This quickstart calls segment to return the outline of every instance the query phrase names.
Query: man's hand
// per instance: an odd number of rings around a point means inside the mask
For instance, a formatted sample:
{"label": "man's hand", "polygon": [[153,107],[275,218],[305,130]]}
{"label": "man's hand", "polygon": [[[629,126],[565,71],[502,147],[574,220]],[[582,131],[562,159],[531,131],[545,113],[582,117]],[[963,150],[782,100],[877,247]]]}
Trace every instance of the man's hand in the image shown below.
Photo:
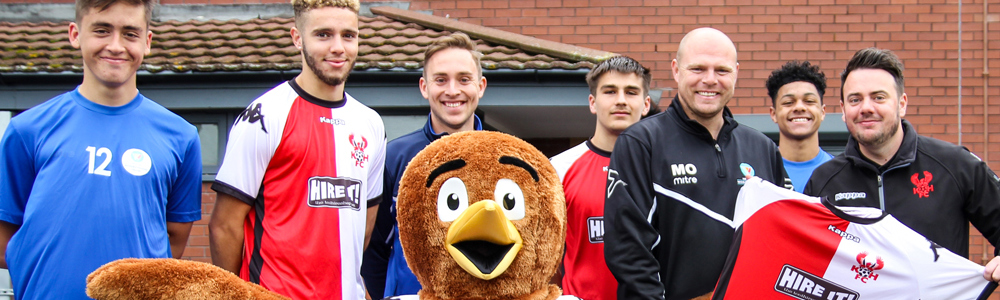
{"label": "man's hand", "polygon": [[995,257],[986,265],[984,273],[984,278],[989,281],[996,282],[1000,281],[1000,256]]}

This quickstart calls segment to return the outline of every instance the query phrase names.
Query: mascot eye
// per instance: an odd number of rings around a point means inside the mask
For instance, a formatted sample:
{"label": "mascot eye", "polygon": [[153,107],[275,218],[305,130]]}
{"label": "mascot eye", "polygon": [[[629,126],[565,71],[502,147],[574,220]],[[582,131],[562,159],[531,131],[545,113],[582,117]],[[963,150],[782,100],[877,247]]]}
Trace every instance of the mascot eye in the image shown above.
{"label": "mascot eye", "polygon": [[494,199],[503,207],[505,215],[511,220],[519,220],[523,218],[525,214],[525,203],[523,193],[518,184],[509,179],[500,179],[497,183],[494,193]]}
{"label": "mascot eye", "polygon": [[466,186],[462,180],[453,176],[444,182],[439,190],[437,200],[437,207],[439,219],[446,222],[454,221],[467,208],[469,204]]}

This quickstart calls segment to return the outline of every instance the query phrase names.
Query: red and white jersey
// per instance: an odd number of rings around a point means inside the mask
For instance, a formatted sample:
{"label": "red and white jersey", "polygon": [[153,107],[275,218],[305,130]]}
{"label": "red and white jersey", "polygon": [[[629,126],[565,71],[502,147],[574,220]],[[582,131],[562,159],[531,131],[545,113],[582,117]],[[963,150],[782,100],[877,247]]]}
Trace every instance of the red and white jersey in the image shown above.
{"label": "red and white jersey", "polygon": [[603,241],[604,231],[603,221],[604,213],[605,188],[608,178],[607,167],[610,161],[610,152],[603,151],[593,146],[589,140],[549,159],[560,177],[564,190],[567,207],[567,218],[566,253],[563,261],[565,272],[562,282],[563,294],[577,296],[583,299],[616,299],[617,282],[609,270],[605,262]]}
{"label": "red and white jersey", "polygon": [[801,299],[805,300],[910,299],[975,299],[988,283],[983,277],[984,267],[935,244],[878,209],[866,207],[836,207],[825,201],[780,188],[754,177],[746,182],[739,194],[735,222],[742,221],[713,299]]}
{"label": "red and white jersey", "polygon": [[376,112],[345,93],[344,101],[330,102],[317,99],[305,92],[291,80],[274,88],[257,99],[239,116],[230,133],[225,158],[212,189],[234,196],[253,206],[244,223],[245,239],[241,278],[295,299],[364,299],[360,268],[369,200],[377,204],[382,193],[386,137],[382,120]]}

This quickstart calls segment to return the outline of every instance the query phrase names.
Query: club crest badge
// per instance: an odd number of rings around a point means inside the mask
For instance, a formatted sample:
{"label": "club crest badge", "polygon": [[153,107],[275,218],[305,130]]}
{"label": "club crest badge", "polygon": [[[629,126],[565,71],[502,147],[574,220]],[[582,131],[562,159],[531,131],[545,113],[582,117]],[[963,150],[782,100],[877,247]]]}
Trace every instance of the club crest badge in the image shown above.
{"label": "club crest badge", "polygon": [[929,197],[929,193],[934,190],[934,186],[930,184],[933,177],[929,171],[923,171],[924,178],[919,178],[920,173],[914,173],[911,177],[911,181],[915,186],[912,192],[920,198]]}
{"label": "club crest badge", "polygon": [[364,164],[368,161],[369,156],[364,152],[368,145],[367,139],[360,135],[358,140],[354,134],[349,134],[349,140],[353,148],[351,153],[351,157],[355,160],[356,166],[364,168]]}
{"label": "club crest badge", "polygon": [[883,259],[877,256],[873,259],[868,252],[862,252],[857,255],[856,259],[859,265],[853,265],[851,270],[857,273],[854,279],[858,279],[863,283],[867,283],[869,279],[873,281],[877,280],[879,275],[874,272],[881,269],[885,266]]}

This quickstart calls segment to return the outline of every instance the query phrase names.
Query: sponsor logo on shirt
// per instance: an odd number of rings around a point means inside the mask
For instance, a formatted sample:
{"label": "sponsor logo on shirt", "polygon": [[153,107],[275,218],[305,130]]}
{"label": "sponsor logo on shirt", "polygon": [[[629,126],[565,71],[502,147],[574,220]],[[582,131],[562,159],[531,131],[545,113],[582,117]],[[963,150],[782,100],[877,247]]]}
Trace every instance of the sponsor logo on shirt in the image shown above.
{"label": "sponsor logo on shirt", "polygon": [[150,156],[143,150],[133,148],[126,151],[125,152],[122,158],[122,167],[129,173],[136,176],[142,176],[148,173],[151,168],[151,164],[152,164]]}
{"label": "sponsor logo on shirt", "polygon": [[353,133],[349,135],[349,140],[354,149],[351,151],[351,156],[355,161],[357,167],[364,168],[364,163],[368,161],[369,156],[364,152],[368,145],[367,139],[363,136],[359,136],[360,139],[357,139]]}
{"label": "sponsor logo on shirt", "polygon": [[863,199],[867,197],[865,192],[842,192],[844,193],[839,193],[835,194],[834,201],[850,200],[857,199]]}
{"label": "sponsor logo on shirt", "polygon": [[673,181],[673,185],[697,184],[698,180],[696,176],[698,171],[696,165],[690,164],[671,164],[671,168],[672,176],[674,177]]}
{"label": "sponsor logo on shirt", "polygon": [[346,125],[346,121],[342,119],[336,118],[338,119],[333,119],[327,118],[324,116],[320,116],[318,120],[322,123],[327,123],[333,125]]}
{"label": "sponsor logo on shirt", "polygon": [[845,239],[851,241],[858,243],[860,243],[860,238],[852,234],[843,231],[831,224],[832,225],[828,225],[828,230],[829,230],[835,233]]}
{"label": "sponsor logo on shirt", "polygon": [[627,186],[627,184],[618,178],[619,175],[617,171],[612,169],[608,169],[608,174],[607,178],[608,182],[607,187],[607,193],[606,197],[610,197],[616,187],[620,186]]}
{"label": "sponsor logo on shirt", "polygon": [[934,186],[930,184],[933,177],[929,171],[923,171],[924,178],[919,178],[920,173],[914,173],[911,177],[911,181],[915,186],[912,192],[920,198],[929,197],[929,193],[934,190]]}
{"label": "sponsor logo on shirt", "polygon": [[336,178],[326,177],[311,177],[308,181],[308,195],[307,204],[311,207],[320,207],[343,208],[351,209],[356,211],[360,210],[360,205],[362,198],[361,181],[352,178],[340,177]]}
{"label": "sponsor logo on shirt", "polygon": [[741,186],[745,184],[746,180],[751,178],[755,175],[755,171],[751,165],[747,163],[740,163],[739,168],[744,177],[742,178],[737,179],[737,184]]}
{"label": "sponsor logo on shirt", "polygon": [[603,216],[599,217],[589,217],[587,220],[587,226],[589,235],[589,239],[590,243],[603,243],[604,231],[604,223]]}
{"label": "sponsor logo on shirt", "polygon": [[781,270],[774,287],[775,291],[792,297],[797,299],[808,300],[855,300],[859,299],[860,294],[854,291],[823,278],[804,271],[793,266],[785,264]]}
{"label": "sponsor logo on shirt", "polygon": [[255,123],[260,121],[260,125],[263,132],[267,133],[264,123],[263,118],[265,117],[261,114],[262,108],[261,110],[262,104],[257,102],[254,106],[248,107],[237,116],[237,122],[245,121],[251,123]]}
{"label": "sponsor logo on shirt", "polygon": [[867,283],[867,280],[871,279],[873,281],[877,280],[879,275],[874,272],[883,268],[884,268],[884,260],[880,257],[871,258],[874,255],[869,255],[868,252],[862,252],[857,255],[856,259],[859,265],[853,265],[851,269],[857,273],[855,279],[859,279],[863,283]]}

